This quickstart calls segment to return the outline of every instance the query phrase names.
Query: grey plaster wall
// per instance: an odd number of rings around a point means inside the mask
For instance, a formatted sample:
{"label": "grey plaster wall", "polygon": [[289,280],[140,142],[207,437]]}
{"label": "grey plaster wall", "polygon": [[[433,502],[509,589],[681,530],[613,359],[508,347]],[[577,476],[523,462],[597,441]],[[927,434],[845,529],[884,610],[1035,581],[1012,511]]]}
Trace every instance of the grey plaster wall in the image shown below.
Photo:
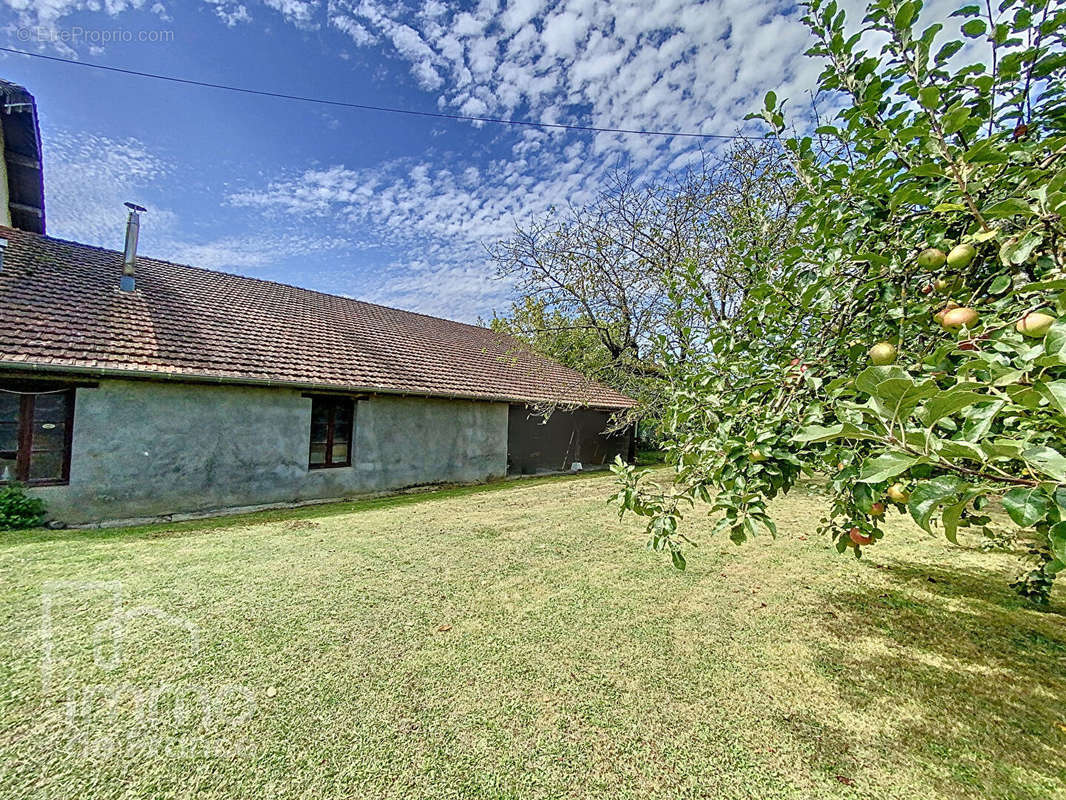
{"label": "grey plaster wall", "polygon": [[70,485],[33,489],[47,504],[51,517],[71,524],[341,497],[423,484],[485,480],[506,474],[508,410],[507,404],[437,399],[374,397],[356,403],[355,448],[352,467],[315,470],[307,469],[311,402],[297,390],[101,379],[97,388],[78,388],[76,396]]}

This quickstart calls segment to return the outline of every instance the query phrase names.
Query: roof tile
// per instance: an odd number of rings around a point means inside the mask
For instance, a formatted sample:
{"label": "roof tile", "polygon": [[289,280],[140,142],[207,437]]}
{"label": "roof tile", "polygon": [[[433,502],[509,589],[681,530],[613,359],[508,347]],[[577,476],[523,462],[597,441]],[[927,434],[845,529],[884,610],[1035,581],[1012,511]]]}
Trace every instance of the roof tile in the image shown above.
{"label": "roof tile", "polygon": [[488,329],[262,280],[138,257],[136,290],[129,294],[118,290],[123,258],[121,253],[0,226],[0,235],[8,240],[0,276],[0,362],[71,368],[104,369],[227,381],[269,381],[300,386],[532,402],[548,402],[614,408],[633,406],[633,400],[533,352],[516,339]]}

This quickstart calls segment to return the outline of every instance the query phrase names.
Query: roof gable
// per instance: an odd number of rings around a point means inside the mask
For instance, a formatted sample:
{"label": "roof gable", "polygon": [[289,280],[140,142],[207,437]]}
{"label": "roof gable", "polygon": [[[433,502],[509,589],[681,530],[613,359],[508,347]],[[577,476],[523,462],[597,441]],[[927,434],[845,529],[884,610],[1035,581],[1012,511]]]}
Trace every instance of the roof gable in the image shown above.
{"label": "roof gable", "polygon": [[305,387],[620,408],[634,405],[631,399],[535,353],[514,338],[479,327],[262,280],[191,267],[139,256],[136,292],[118,291],[123,254],[0,226],[0,235],[9,240],[0,274],[0,364],[116,372],[237,382],[270,382]]}
{"label": "roof gable", "polygon": [[10,218],[14,227],[38,233],[45,233],[45,216],[41,142],[35,100],[25,88],[0,78],[0,127],[2,131],[4,164],[7,175]]}

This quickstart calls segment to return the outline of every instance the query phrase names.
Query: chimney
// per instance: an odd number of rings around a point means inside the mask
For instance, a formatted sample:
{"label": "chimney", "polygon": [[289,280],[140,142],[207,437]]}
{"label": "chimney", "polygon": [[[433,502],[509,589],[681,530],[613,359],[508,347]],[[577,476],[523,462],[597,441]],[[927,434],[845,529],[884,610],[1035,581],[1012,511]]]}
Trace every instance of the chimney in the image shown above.
{"label": "chimney", "polygon": [[6,238],[0,237],[0,270],[4,269],[3,268],[5,250],[8,244],[8,240]]}
{"label": "chimney", "polygon": [[146,212],[145,208],[127,201],[125,205],[129,211],[126,233],[123,273],[120,283],[120,290],[125,291],[131,291],[135,289],[136,281],[135,277],[136,269],[137,249],[139,233],[139,212]]}

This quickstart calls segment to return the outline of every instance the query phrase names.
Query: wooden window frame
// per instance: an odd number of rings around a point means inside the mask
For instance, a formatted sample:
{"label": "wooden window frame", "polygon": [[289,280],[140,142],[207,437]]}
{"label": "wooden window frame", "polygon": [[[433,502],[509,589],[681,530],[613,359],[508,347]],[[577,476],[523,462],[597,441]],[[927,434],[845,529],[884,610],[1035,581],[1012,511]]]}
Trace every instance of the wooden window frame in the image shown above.
{"label": "wooden window frame", "polygon": [[0,480],[0,485],[18,483],[30,486],[45,486],[68,485],[70,481],[70,471],[72,451],[75,396],[76,392],[74,387],[63,391],[53,393],[66,395],[67,400],[64,424],[64,446],[61,467],[61,474],[59,478],[30,479],[36,393],[21,393],[18,417],[17,441],[18,447],[15,462],[15,477],[13,481]]}
{"label": "wooden window frame", "polygon": [[[330,406],[327,421],[327,433],[325,447],[325,462],[321,464],[311,464],[311,448],[314,444],[309,435],[308,460],[308,470],[315,470],[351,467],[355,443],[355,417],[357,399],[351,396],[337,395],[304,395],[311,399],[311,417],[313,425],[315,403],[326,403]],[[333,462],[334,436],[338,409],[346,405],[348,410],[349,437],[346,460],[342,462]]]}

